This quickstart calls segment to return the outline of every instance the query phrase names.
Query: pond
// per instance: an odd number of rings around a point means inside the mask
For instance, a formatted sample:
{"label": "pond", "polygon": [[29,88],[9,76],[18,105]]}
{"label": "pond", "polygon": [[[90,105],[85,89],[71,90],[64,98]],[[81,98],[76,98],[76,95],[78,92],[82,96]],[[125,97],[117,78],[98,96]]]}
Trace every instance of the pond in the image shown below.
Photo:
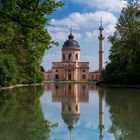
{"label": "pond", "polygon": [[0,91],[0,140],[93,140],[139,140],[140,138],[140,89],[110,88],[104,88],[96,87],[95,85],[83,83],[79,84],[78,83],[72,84],[51,84],[49,83],[44,85],[44,87],[28,87],[20,88],[9,90],[4,90]]}

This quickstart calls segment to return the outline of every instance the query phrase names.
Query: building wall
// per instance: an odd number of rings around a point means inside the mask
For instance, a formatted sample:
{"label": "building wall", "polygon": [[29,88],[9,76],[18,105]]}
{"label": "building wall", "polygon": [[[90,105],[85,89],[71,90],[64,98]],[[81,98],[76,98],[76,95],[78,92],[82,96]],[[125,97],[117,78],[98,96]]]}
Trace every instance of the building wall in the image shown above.
{"label": "building wall", "polygon": [[95,81],[93,80],[98,81],[100,80],[100,72],[96,72],[98,71],[94,72],[89,72],[89,80],[92,80]]}
{"label": "building wall", "polygon": [[80,49],[63,49],[62,52],[61,56],[62,54],[62,61],[64,62],[65,61],[69,61],[80,62]]}
{"label": "building wall", "polygon": [[63,74],[63,69],[62,69],[58,67],[59,68],[53,68],[52,71],[52,80],[63,80],[64,79]]}
{"label": "building wall", "polygon": [[[89,72],[89,69],[87,68],[75,68],[72,74],[72,78],[71,80],[77,81],[88,80],[95,81],[93,80],[98,81],[100,80],[100,73],[98,72]],[[69,70],[68,69],[66,70],[67,74],[65,74],[65,69],[61,68],[53,68],[51,72],[44,72],[44,77],[46,81],[57,80],[67,80],[69,79],[64,76],[68,76],[69,73],[72,73],[67,71]],[[58,79],[56,79],[56,75],[58,75]],[[83,76],[84,74],[85,76],[85,77]]]}
{"label": "building wall", "polygon": [[89,62],[53,62],[52,65],[53,63],[52,70],[52,80],[72,80],[76,81],[81,80],[88,80],[89,68]]}
{"label": "building wall", "polygon": [[80,68],[79,71],[80,76],[79,80],[88,80],[89,70],[90,69],[86,67],[84,68]]}
{"label": "building wall", "polygon": [[52,72],[50,71],[48,72],[44,72],[44,77],[46,81],[51,81],[52,79]]}

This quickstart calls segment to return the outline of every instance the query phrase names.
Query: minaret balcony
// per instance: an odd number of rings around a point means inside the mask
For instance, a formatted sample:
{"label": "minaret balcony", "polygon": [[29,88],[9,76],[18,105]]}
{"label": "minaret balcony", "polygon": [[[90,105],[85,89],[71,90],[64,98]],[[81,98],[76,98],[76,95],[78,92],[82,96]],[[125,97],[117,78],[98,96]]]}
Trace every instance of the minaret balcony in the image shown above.
{"label": "minaret balcony", "polygon": [[99,36],[98,37],[99,40],[104,40],[105,38],[105,36],[101,35]]}

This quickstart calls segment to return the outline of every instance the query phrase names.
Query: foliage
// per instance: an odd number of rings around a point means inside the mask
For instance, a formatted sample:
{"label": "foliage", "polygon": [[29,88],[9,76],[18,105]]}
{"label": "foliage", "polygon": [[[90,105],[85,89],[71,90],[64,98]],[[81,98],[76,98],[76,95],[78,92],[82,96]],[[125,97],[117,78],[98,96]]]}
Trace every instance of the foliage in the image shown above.
{"label": "foliage", "polygon": [[15,58],[11,55],[9,54],[7,55],[0,53],[0,84],[1,82],[0,86],[5,86],[5,85],[7,86],[16,82],[17,76],[17,66],[15,60]]}
{"label": "foliage", "polygon": [[114,35],[108,37],[109,41],[112,45],[110,52],[109,59],[110,61],[106,66],[104,73],[103,71],[102,80],[106,83],[133,84],[140,84],[140,58],[140,6],[137,2],[133,2],[129,4],[128,3],[127,7],[123,8],[118,23],[115,28],[116,28]]}
{"label": "foliage", "polygon": [[45,140],[49,139],[49,135],[51,130],[51,123],[47,120],[44,117],[44,115],[41,108],[40,100],[40,96],[41,96],[43,92],[43,88],[39,87],[32,87],[27,88],[19,88],[11,90],[5,90],[0,92],[0,111],[1,109],[0,118],[0,140]]}
{"label": "foliage", "polygon": [[[53,12],[54,12],[56,8],[63,6],[62,2],[61,2],[54,0],[0,0],[0,51],[1,51],[5,54],[11,54],[15,59],[17,66],[18,75],[17,76],[17,82],[20,83],[34,83],[39,82],[42,80],[40,67],[39,66],[45,50],[49,48],[53,45],[51,44],[56,44],[52,39],[49,33],[48,32],[47,28],[49,25],[49,15]],[[0,85],[4,85],[6,84],[0,83]]]}

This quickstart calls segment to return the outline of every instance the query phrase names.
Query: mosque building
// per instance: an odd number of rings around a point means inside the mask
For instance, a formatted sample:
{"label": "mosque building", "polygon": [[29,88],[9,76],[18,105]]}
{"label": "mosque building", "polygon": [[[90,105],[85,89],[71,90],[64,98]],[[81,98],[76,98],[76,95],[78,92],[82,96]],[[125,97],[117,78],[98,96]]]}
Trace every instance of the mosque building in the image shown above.
{"label": "mosque building", "polygon": [[58,81],[82,81],[93,80],[97,80],[97,82],[100,78],[101,71],[103,70],[104,55],[103,46],[103,42],[104,38],[103,33],[102,33],[104,29],[102,25],[102,21],[101,19],[101,24],[99,28],[99,38],[98,36],[99,42],[99,68],[97,71],[91,72],[89,70],[89,62],[81,62],[80,59],[80,46],[78,42],[74,39],[74,36],[70,30],[70,35],[68,36],[68,40],[65,41],[61,51],[61,58],[62,58],[61,62],[52,62],[52,68],[50,71],[44,72],[45,80],[48,81],[53,81],[51,80]]}

